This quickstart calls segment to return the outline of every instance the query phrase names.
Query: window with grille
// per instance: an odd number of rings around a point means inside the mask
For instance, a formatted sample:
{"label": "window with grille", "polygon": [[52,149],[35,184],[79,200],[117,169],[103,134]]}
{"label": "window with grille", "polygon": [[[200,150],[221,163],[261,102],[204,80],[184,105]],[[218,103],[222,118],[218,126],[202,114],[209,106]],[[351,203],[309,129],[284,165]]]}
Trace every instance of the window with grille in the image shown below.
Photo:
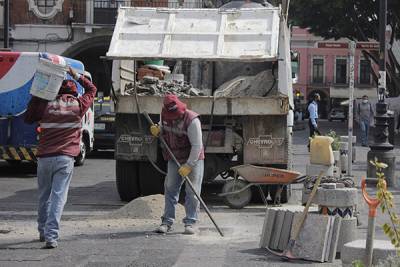
{"label": "window with grille", "polygon": [[371,72],[370,66],[371,68],[371,63],[369,60],[365,59],[361,59],[360,62],[360,70],[359,83],[362,84],[371,84]]}
{"label": "window with grille", "polygon": [[117,8],[120,6],[130,6],[130,1],[126,0],[94,0],[94,8]]}
{"label": "window with grille", "polygon": [[313,64],[312,79],[313,83],[323,83],[323,76],[324,62],[323,58],[313,58]]}
{"label": "window with grille", "polygon": [[41,13],[47,14],[51,12],[56,4],[57,4],[57,0],[35,0],[35,3]]}
{"label": "window with grille", "polygon": [[337,58],[336,61],[336,75],[335,82],[338,84],[346,84],[347,82],[347,59],[341,58]]}

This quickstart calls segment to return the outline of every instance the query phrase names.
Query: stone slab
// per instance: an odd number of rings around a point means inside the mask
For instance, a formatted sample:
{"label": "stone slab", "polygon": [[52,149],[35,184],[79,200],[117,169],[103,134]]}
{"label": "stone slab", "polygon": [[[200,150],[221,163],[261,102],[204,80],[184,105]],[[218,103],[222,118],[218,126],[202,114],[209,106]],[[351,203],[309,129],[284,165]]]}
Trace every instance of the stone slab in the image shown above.
{"label": "stone slab", "polygon": [[356,217],[352,217],[350,218],[343,218],[341,222],[341,224],[338,241],[337,248],[337,252],[341,254],[344,244],[351,242],[357,239],[357,219]]}
{"label": "stone slab", "polygon": [[322,188],[327,189],[336,189],[336,183],[322,183],[321,186]]}
{"label": "stone slab", "polygon": [[267,210],[266,208],[266,213],[264,221],[263,229],[261,234],[260,245],[259,243],[260,248],[264,248],[268,246],[269,246],[270,241],[274,225],[276,213],[277,213],[277,210],[268,208]]}
{"label": "stone slab", "polygon": [[330,263],[331,263],[335,260],[336,256],[340,231],[342,224],[342,218],[339,216],[335,216],[333,221],[333,225],[331,229],[332,234],[329,251],[328,256],[325,260]]}
{"label": "stone slab", "polygon": [[333,231],[334,218],[333,216],[329,216],[328,226],[329,228],[328,232],[328,236],[325,242],[324,247],[325,245],[325,250],[324,261],[328,261],[326,260],[328,259],[331,246],[332,234],[333,234],[332,229]]}
{"label": "stone slab", "polygon": [[279,241],[281,233],[285,215],[285,210],[280,209],[280,210],[277,211],[276,217],[272,233],[272,236],[270,240],[269,247],[270,248],[274,250],[276,250],[278,249]]}
{"label": "stone slab", "polygon": [[315,196],[312,202],[321,206],[334,207],[350,207],[354,206],[358,204],[358,196],[356,188],[347,188],[327,189],[319,187]]}
{"label": "stone slab", "polygon": [[285,214],[282,228],[278,246],[278,250],[284,251],[282,250],[286,249],[290,236],[290,235],[294,213],[290,211],[286,211]]}
{"label": "stone slab", "polygon": [[333,176],[334,169],[334,165],[328,166],[316,164],[307,164],[306,167],[306,175],[313,176],[318,176],[322,170],[323,171],[324,171],[323,175],[326,176]]}
{"label": "stone slab", "polygon": [[[315,261],[324,262],[325,256],[326,244],[329,232],[329,224],[330,216],[323,215],[311,213],[309,213],[297,240],[294,246],[292,251],[294,256],[298,258]],[[294,215],[294,217],[291,232],[291,238],[295,237],[294,236],[294,231],[298,226],[301,217],[301,213],[299,213]]]}
{"label": "stone slab", "polygon": [[[341,254],[341,258],[343,266],[348,266],[348,267],[352,266],[352,262],[356,260],[363,260],[365,256],[366,239],[359,239],[345,244]],[[375,265],[381,261],[386,259],[389,257],[393,257],[396,255],[396,251],[394,247],[390,241],[384,240],[374,240],[373,251],[373,257],[372,264]]]}

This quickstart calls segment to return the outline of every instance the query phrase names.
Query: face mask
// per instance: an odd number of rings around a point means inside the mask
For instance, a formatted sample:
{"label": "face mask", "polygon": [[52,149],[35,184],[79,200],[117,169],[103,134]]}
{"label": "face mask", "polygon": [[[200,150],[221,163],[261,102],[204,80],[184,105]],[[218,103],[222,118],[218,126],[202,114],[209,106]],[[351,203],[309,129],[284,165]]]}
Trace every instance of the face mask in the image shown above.
{"label": "face mask", "polygon": [[368,101],[369,100],[365,99],[361,101],[364,103],[368,103]]}

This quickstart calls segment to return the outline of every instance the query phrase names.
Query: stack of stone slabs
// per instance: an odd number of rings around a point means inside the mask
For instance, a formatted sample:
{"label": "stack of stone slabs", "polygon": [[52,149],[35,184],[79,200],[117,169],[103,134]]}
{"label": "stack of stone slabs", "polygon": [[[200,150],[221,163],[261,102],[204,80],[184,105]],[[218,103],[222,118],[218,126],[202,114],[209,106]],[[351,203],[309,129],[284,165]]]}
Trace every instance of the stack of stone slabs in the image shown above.
{"label": "stack of stone slabs", "polygon": [[[341,222],[341,217],[337,216],[328,216],[315,213],[309,213],[292,250],[293,254],[296,258],[321,262],[332,262],[335,258]],[[301,216],[301,207],[295,210],[286,210],[275,208],[269,208],[267,209],[260,241],[260,248],[267,248],[278,251],[283,251],[286,247],[290,238],[293,238],[295,228],[299,223]]]}

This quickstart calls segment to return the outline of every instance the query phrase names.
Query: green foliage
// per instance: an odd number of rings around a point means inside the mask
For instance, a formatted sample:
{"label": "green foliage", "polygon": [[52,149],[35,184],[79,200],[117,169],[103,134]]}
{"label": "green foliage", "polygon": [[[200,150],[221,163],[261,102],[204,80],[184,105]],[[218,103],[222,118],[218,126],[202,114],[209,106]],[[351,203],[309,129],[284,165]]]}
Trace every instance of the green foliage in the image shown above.
{"label": "green foliage", "polygon": [[340,143],[340,137],[337,135],[335,131],[331,130],[325,135],[330,137],[334,140],[332,144],[331,145],[333,151],[339,151],[340,147],[339,141]]}
{"label": "green foliage", "polygon": [[365,266],[361,260],[355,260],[357,261],[353,261],[352,264],[353,267],[365,267]]}
{"label": "green foliage", "polygon": [[[303,28],[307,28],[314,35],[323,37],[325,39],[334,39],[347,38],[351,40],[363,42],[373,40],[379,40],[379,0],[333,0],[293,0],[290,2],[289,15],[289,24]],[[388,50],[387,71],[387,87],[391,96],[396,96],[400,94],[400,64],[397,60],[391,48]],[[400,0],[387,0],[387,22],[393,32],[388,40],[391,46],[395,40],[400,40]],[[379,65],[379,53],[376,51],[368,51],[364,50],[362,55]],[[373,71],[373,76],[376,82],[378,78],[377,73]]]}
{"label": "green foliage", "polygon": [[391,242],[396,249],[400,256],[400,221],[399,216],[395,213],[395,209],[393,200],[393,196],[391,192],[387,190],[385,180],[385,176],[382,170],[388,167],[387,164],[380,162],[375,157],[374,161],[369,161],[376,169],[376,173],[378,180],[377,187],[378,191],[376,197],[381,201],[380,206],[382,213],[388,213],[390,218],[391,224],[387,223],[383,224],[382,228],[386,236],[388,236]]}

